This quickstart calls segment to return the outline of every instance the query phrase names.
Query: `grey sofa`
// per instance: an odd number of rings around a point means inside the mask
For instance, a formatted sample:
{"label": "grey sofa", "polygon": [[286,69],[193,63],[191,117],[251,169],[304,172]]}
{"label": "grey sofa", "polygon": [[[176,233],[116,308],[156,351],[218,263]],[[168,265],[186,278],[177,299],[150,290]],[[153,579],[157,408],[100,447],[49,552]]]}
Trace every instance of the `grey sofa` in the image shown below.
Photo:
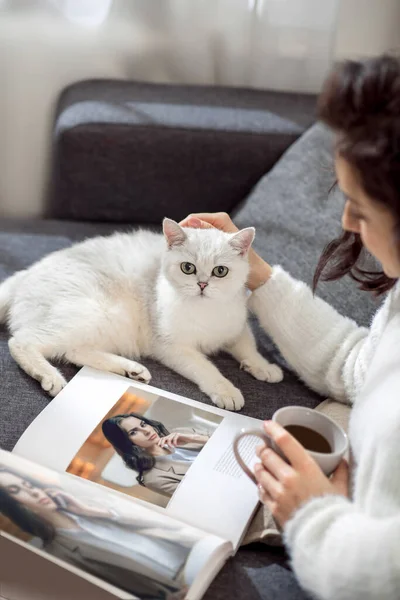
{"label": "grey sofa", "polygon": [[[272,263],[279,263],[298,277],[310,283],[319,254],[325,244],[338,233],[342,200],[335,194],[328,200],[328,191],[334,179],[332,159],[331,136],[320,124],[314,124],[315,97],[243,90],[156,85],[111,81],[89,81],[73,85],[64,92],[57,107],[54,126],[54,156],[45,220],[4,220],[0,222],[0,280],[30,264],[46,254],[90,236],[138,226],[159,227],[163,215],[178,219],[193,211],[230,211],[239,226],[255,225],[257,231],[255,248]],[[308,597],[296,583],[283,550],[256,544],[241,549],[218,576],[206,596],[207,600],[218,600],[234,597],[238,600],[301,600]],[[254,324],[260,349],[265,356],[283,365],[286,379],[275,386],[258,382],[239,370],[231,358],[223,355],[216,358],[217,365],[243,392],[246,400],[245,413],[258,418],[268,418],[280,405],[295,404],[315,407],[322,399],[302,384],[264,333]],[[19,369],[9,355],[6,329],[0,330],[0,446],[10,450],[24,430],[49,401],[37,383]],[[322,284],[319,293],[342,312],[366,325],[375,306],[371,300],[358,292],[351,281],[342,281],[334,284]],[[208,399],[191,383],[160,365],[148,361],[155,385],[207,403]],[[73,366],[62,366],[67,379],[77,371]]]}

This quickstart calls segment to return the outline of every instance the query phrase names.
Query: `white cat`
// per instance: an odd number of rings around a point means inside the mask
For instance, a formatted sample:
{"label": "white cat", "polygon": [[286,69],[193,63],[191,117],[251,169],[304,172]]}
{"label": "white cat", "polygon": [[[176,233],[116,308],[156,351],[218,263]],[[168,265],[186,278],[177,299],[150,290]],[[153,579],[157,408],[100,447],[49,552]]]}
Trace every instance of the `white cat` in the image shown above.
{"label": "white cat", "polygon": [[220,407],[237,411],[245,404],[241,393],[205,356],[224,349],[239,361],[242,368],[261,380],[276,382],[282,379],[282,369],[271,364],[258,353],[253,335],[247,323],[246,296],[245,286],[249,269],[247,253],[254,238],[254,228],[247,228],[235,234],[227,234],[213,229],[205,230],[183,229],[171,219],[165,219],[163,225],[164,235],[144,231],[93,238],[66,249],[52,253],[26,270],[18,272],[0,285],[0,321],[7,320],[12,336],[8,343],[11,354],[23,370],[41,383],[42,388],[54,396],[65,386],[65,378],[48,360],[62,360],[124,375],[136,380],[150,382],[150,372],[137,361],[142,357],[153,357],[194,382]]}

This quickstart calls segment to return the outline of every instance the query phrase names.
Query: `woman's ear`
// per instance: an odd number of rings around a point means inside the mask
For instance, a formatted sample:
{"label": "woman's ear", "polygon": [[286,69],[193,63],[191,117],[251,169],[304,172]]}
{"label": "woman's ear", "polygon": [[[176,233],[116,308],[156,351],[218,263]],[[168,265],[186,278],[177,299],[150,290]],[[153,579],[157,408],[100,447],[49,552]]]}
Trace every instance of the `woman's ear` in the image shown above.
{"label": "woman's ear", "polygon": [[242,256],[246,255],[250,248],[255,236],[255,227],[248,227],[240,231],[232,236],[229,242],[232,247]]}
{"label": "woman's ear", "polygon": [[180,246],[184,243],[187,237],[185,232],[180,225],[173,220],[166,217],[163,221],[163,232],[167,242],[169,248]]}

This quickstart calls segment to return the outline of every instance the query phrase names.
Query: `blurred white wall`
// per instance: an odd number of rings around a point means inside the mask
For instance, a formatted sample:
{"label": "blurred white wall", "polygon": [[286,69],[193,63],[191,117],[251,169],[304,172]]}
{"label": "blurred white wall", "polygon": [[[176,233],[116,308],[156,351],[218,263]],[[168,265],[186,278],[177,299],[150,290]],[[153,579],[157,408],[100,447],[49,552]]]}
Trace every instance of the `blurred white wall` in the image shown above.
{"label": "blurred white wall", "polygon": [[[371,55],[400,45],[400,0],[342,0],[338,0],[9,0],[0,0],[0,216],[38,216],[42,214],[49,162],[50,135],[54,105],[60,89],[79,79],[105,77],[165,82],[233,85],[284,90],[317,91],[333,58]],[[336,41],[334,35],[336,22],[338,26]]]}
{"label": "blurred white wall", "polygon": [[400,0],[341,0],[339,9],[338,24],[335,47],[335,58],[339,60],[347,58],[355,58],[373,56],[391,50],[400,52]]}

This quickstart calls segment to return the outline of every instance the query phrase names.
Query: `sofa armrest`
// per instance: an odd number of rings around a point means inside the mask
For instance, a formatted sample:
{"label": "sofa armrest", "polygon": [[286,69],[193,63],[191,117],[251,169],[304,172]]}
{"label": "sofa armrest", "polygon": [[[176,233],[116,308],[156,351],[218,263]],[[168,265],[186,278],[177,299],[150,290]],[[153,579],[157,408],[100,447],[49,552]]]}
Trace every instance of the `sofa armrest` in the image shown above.
{"label": "sofa armrest", "polygon": [[54,162],[47,212],[47,217],[80,220],[159,224],[165,215],[178,220],[190,212],[232,210],[287,149],[313,121],[315,96],[226,88],[166,85],[109,80],[94,80],[81,82],[68,87],[61,96],[56,114],[54,133]]}

